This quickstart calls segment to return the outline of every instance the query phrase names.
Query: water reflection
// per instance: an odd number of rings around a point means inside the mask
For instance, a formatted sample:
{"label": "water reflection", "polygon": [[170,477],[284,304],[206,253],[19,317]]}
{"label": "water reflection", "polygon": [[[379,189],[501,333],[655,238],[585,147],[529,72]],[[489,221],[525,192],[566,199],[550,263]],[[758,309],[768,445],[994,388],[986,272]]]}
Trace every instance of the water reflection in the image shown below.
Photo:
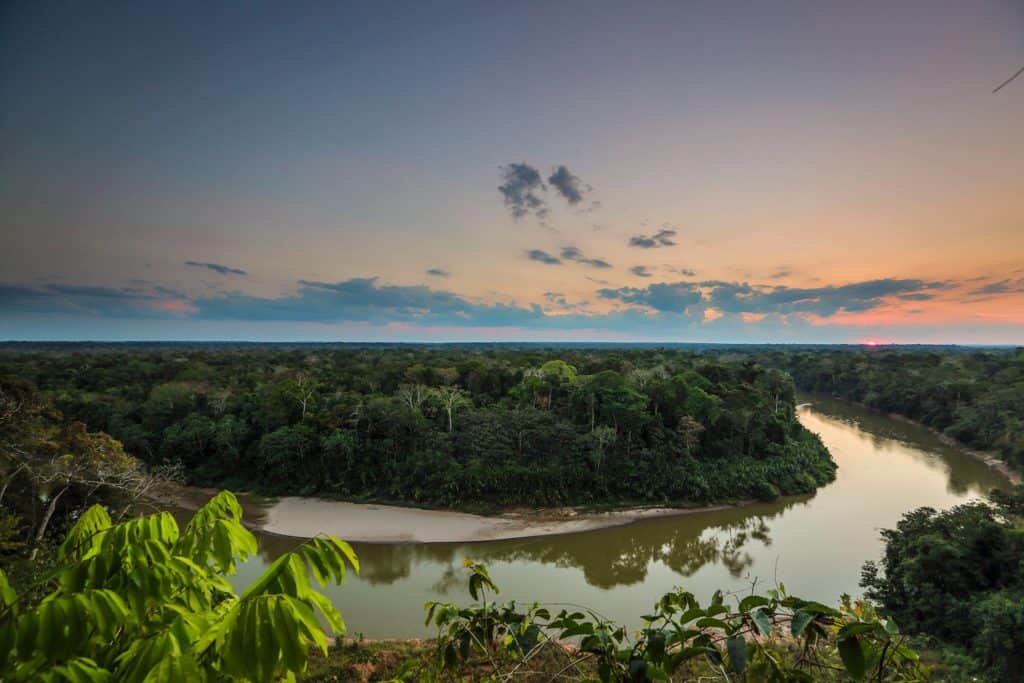
{"label": "water reflection", "polygon": [[[447,569],[459,568],[468,551],[474,559],[490,563],[532,562],[581,570],[587,584],[604,589],[644,582],[653,563],[661,563],[682,577],[690,576],[708,563],[721,564],[732,576],[741,577],[751,566],[754,558],[743,549],[752,539],[765,547],[772,545],[770,522],[792,507],[807,504],[814,496],[809,495],[735,508],[653,519],[623,526],[581,533],[471,544],[458,543],[398,544],[353,543],[362,564],[361,580],[375,586],[385,586],[409,577],[416,565],[433,564],[444,566],[446,571],[434,585],[437,594],[446,594],[451,584]],[[260,558],[268,564],[284,553],[295,548],[301,541],[293,538],[262,534],[260,541]]]}
{"label": "water reflection", "polygon": [[[466,556],[488,563],[505,599],[590,605],[616,620],[634,627],[660,594],[681,585],[706,599],[715,589],[741,590],[757,579],[762,585],[778,579],[807,597],[833,603],[841,593],[857,594],[861,563],[881,554],[878,529],[893,526],[904,512],[923,505],[944,509],[1008,484],[996,471],[945,444],[929,431],[850,404],[817,397],[798,411],[805,426],[821,435],[839,465],[837,479],[813,495],[714,511],[645,520],[624,526],[575,534],[470,544],[354,544],[362,562],[362,574],[343,586],[327,589],[332,600],[341,608],[353,630],[369,637],[412,637],[424,635],[422,605],[427,599],[466,600],[462,561]],[[268,563],[300,542],[294,539],[261,534],[261,555],[242,567],[237,581],[241,586],[255,579]]]}

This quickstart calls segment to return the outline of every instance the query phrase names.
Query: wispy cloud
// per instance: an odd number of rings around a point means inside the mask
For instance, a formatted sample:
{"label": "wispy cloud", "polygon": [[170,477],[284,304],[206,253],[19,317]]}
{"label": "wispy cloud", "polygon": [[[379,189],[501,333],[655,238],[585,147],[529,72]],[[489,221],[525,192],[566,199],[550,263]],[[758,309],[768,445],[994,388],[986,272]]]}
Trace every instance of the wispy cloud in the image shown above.
{"label": "wispy cloud", "polygon": [[630,272],[635,275],[639,277],[647,278],[652,276],[652,273],[650,273],[647,266],[641,265],[637,265],[630,268]]}
{"label": "wispy cloud", "polygon": [[673,239],[677,234],[677,230],[673,229],[662,229],[651,235],[636,235],[630,238],[629,246],[647,249],[662,247],[673,246],[677,244]]}
{"label": "wispy cloud", "polygon": [[543,250],[537,249],[531,249],[526,252],[527,259],[550,265],[561,265],[562,261],[557,257]]}
{"label": "wispy cloud", "polygon": [[596,268],[605,269],[612,267],[610,263],[603,259],[597,258],[587,258],[580,249],[574,246],[567,246],[562,248],[560,254],[562,259],[582,263]]}
{"label": "wispy cloud", "polygon": [[988,284],[970,291],[968,295],[975,296],[980,296],[1020,292],[1024,291],[1024,278],[1018,280],[1006,279]]}
{"label": "wispy cloud", "polygon": [[[573,303],[563,291],[547,291],[535,304],[492,303],[430,286],[386,284],[371,276],[334,282],[299,280],[294,291],[276,296],[258,296],[237,291],[218,292],[190,297],[173,288],[142,282],[119,288],[61,283],[35,284],[0,284],[0,316],[11,318],[48,314],[146,320],[157,318],[191,321],[231,321],[422,326],[424,330],[432,327],[487,328],[513,327],[525,330],[578,330],[665,338],[666,334],[715,330],[743,336],[753,324],[774,334],[793,334],[802,324],[819,326],[846,314],[885,309],[908,302],[927,301],[942,293],[971,286],[966,283],[889,278],[818,287],[801,288],[718,280],[654,282],[642,287],[614,287],[599,279],[588,278],[604,285],[595,291],[597,298],[614,304],[611,310],[593,310],[584,299]],[[529,258],[555,266],[566,261],[541,250],[531,250]]]}
{"label": "wispy cloud", "polygon": [[603,298],[646,305],[659,310],[679,310],[673,307],[686,300],[688,306],[699,301],[711,308],[724,313],[787,314],[811,314],[827,318],[841,312],[863,312],[880,307],[891,297],[907,300],[925,300],[932,297],[934,291],[948,289],[950,282],[931,282],[915,279],[879,279],[836,286],[808,288],[775,287],[745,283],[718,281],[659,283],[641,289],[629,287],[599,290],[598,294]]}
{"label": "wispy cloud", "polygon": [[185,265],[192,267],[204,268],[215,272],[221,275],[240,275],[244,276],[248,275],[247,271],[241,269],[229,267],[218,263],[194,261],[190,260],[185,262]]}
{"label": "wispy cloud", "polygon": [[426,274],[434,277],[445,278],[450,277],[450,272],[439,268],[431,268],[426,271]]}
{"label": "wispy cloud", "polygon": [[59,313],[117,318],[135,317],[142,318],[161,316],[168,312],[180,312],[187,309],[186,297],[176,290],[160,286],[147,286],[105,287],[85,285],[51,284],[40,286],[31,286],[12,284],[0,284],[0,314],[50,314]]}

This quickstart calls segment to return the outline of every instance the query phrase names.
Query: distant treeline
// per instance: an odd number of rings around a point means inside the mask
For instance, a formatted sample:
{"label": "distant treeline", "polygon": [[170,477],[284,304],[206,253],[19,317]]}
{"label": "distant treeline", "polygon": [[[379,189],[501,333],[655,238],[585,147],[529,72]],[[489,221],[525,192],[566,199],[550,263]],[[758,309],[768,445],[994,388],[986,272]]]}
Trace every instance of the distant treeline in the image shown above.
{"label": "distant treeline", "polygon": [[789,372],[800,389],[824,393],[862,403],[872,408],[904,416],[929,426],[973,448],[992,451],[1017,468],[1024,468],[1024,348],[995,350],[952,351],[861,348],[808,351],[781,350],[763,351],[741,356]]}
{"label": "distant treeline", "polygon": [[75,420],[120,439],[128,452],[151,464],[180,461],[192,483],[251,488],[273,494],[298,493],[464,507],[639,502],[698,502],[758,498],[809,492],[834,477],[835,465],[819,440],[796,421],[794,384],[786,373],[746,360],[732,363],[678,349],[509,348],[477,347],[172,349],[81,352],[23,352],[0,355],[0,375],[29,381],[59,409],[65,420]]}

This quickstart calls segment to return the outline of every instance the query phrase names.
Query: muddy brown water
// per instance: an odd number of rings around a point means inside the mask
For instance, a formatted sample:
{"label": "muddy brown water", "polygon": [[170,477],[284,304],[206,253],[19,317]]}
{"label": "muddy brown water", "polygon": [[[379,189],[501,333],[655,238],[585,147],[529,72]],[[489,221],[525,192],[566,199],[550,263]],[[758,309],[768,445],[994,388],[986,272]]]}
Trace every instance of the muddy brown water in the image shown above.
{"label": "muddy brown water", "polygon": [[[587,606],[614,620],[635,628],[661,594],[680,586],[705,599],[716,590],[747,591],[754,581],[760,590],[781,581],[791,593],[834,604],[844,592],[857,596],[862,562],[879,557],[882,549],[878,530],[894,526],[902,514],[921,505],[944,509],[1009,485],[1005,478],[985,464],[946,444],[925,429],[852,404],[821,397],[807,397],[798,411],[801,422],[822,437],[839,466],[836,480],[812,495],[713,511],[641,520],[627,525],[563,535],[472,543],[353,543],[362,564],[362,573],[326,590],[347,621],[350,634],[374,638],[407,638],[431,634],[424,624],[423,603],[429,600],[469,602],[462,563],[465,557],[485,562],[501,589],[500,600]],[[260,554],[242,566],[234,581],[240,589],[255,579],[277,556],[295,547],[301,540],[260,533]]]}

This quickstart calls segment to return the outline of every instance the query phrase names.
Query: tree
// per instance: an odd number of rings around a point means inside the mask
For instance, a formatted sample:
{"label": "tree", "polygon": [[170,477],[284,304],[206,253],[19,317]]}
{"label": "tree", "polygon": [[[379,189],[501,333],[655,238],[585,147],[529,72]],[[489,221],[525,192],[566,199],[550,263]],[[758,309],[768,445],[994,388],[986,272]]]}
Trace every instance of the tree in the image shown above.
{"label": "tree", "polygon": [[450,386],[443,386],[434,390],[433,394],[436,398],[447,415],[448,432],[451,433],[454,429],[453,415],[458,409],[472,404],[466,393],[460,389]]}
{"label": "tree", "polygon": [[327,637],[317,618],[318,612],[334,633],[344,634],[345,622],[328,598],[310,585],[310,573],[321,586],[344,581],[347,566],[358,571],[358,559],[346,542],[323,535],[280,557],[240,596],[226,578],[234,574],[238,564],[257,551],[256,538],[241,524],[241,509],[235,497],[225,490],[198,511],[182,532],[172,515],[164,512],[114,525],[103,507],[92,506],[71,529],[58,552],[59,567],[39,582],[51,592],[40,602],[28,605],[28,590],[17,595],[0,571],[0,679],[7,681],[154,681],[275,680],[283,676],[291,680],[305,670],[311,648],[327,653]]}
{"label": "tree", "polygon": [[595,466],[595,474],[600,477],[601,468],[607,449],[610,445],[614,444],[617,438],[617,434],[614,428],[605,426],[598,426],[593,429],[590,434],[593,441],[593,459]]}
{"label": "tree", "polygon": [[[26,383],[0,382],[0,462],[4,475],[4,483],[0,490],[0,503],[6,497],[12,484],[17,486],[18,498],[26,504],[43,506],[31,534],[37,546],[33,549],[33,558],[38,551],[38,543],[45,537],[59,505],[70,491],[77,490],[86,499],[101,493],[106,496],[119,496],[134,500],[147,491],[155,481],[143,473],[137,460],[126,454],[121,443],[106,433],[88,431],[84,424],[75,421],[61,427],[58,422],[60,416]],[[37,518],[33,506],[32,517]]]}
{"label": "tree", "polygon": [[429,398],[431,388],[426,385],[417,383],[418,384],[404,384],[399,387],[398,396],[409,408],[409,410],[414,412],[420,410],[423,403]]}
{"label": "tree", "polygon": [[101,432],[88,432],[83,424],[75,422],[62,429],[58,439],[56,451],[48,458],[44,457],[35,462],[26,461],[27,468],[36,486],[39,497],[47,505],[35,534],[36,543],[42,540],[61,497],[74,486],[86,488],[85,499],[90,498],[98,489],[111,489],[136,499],[150,489],[155,481],[143,474],[137,461],[125,453],[120,442]]}
{"label": "tree", "polygon": [[300,407],[301,413],[301,420],[305,420],[308,412],[316,402],[317,394],[319,390],[319,383],[309,377],[307,373],[303,372],[299,372],[292,378],[284,382],[283,387],[283,391]]}

